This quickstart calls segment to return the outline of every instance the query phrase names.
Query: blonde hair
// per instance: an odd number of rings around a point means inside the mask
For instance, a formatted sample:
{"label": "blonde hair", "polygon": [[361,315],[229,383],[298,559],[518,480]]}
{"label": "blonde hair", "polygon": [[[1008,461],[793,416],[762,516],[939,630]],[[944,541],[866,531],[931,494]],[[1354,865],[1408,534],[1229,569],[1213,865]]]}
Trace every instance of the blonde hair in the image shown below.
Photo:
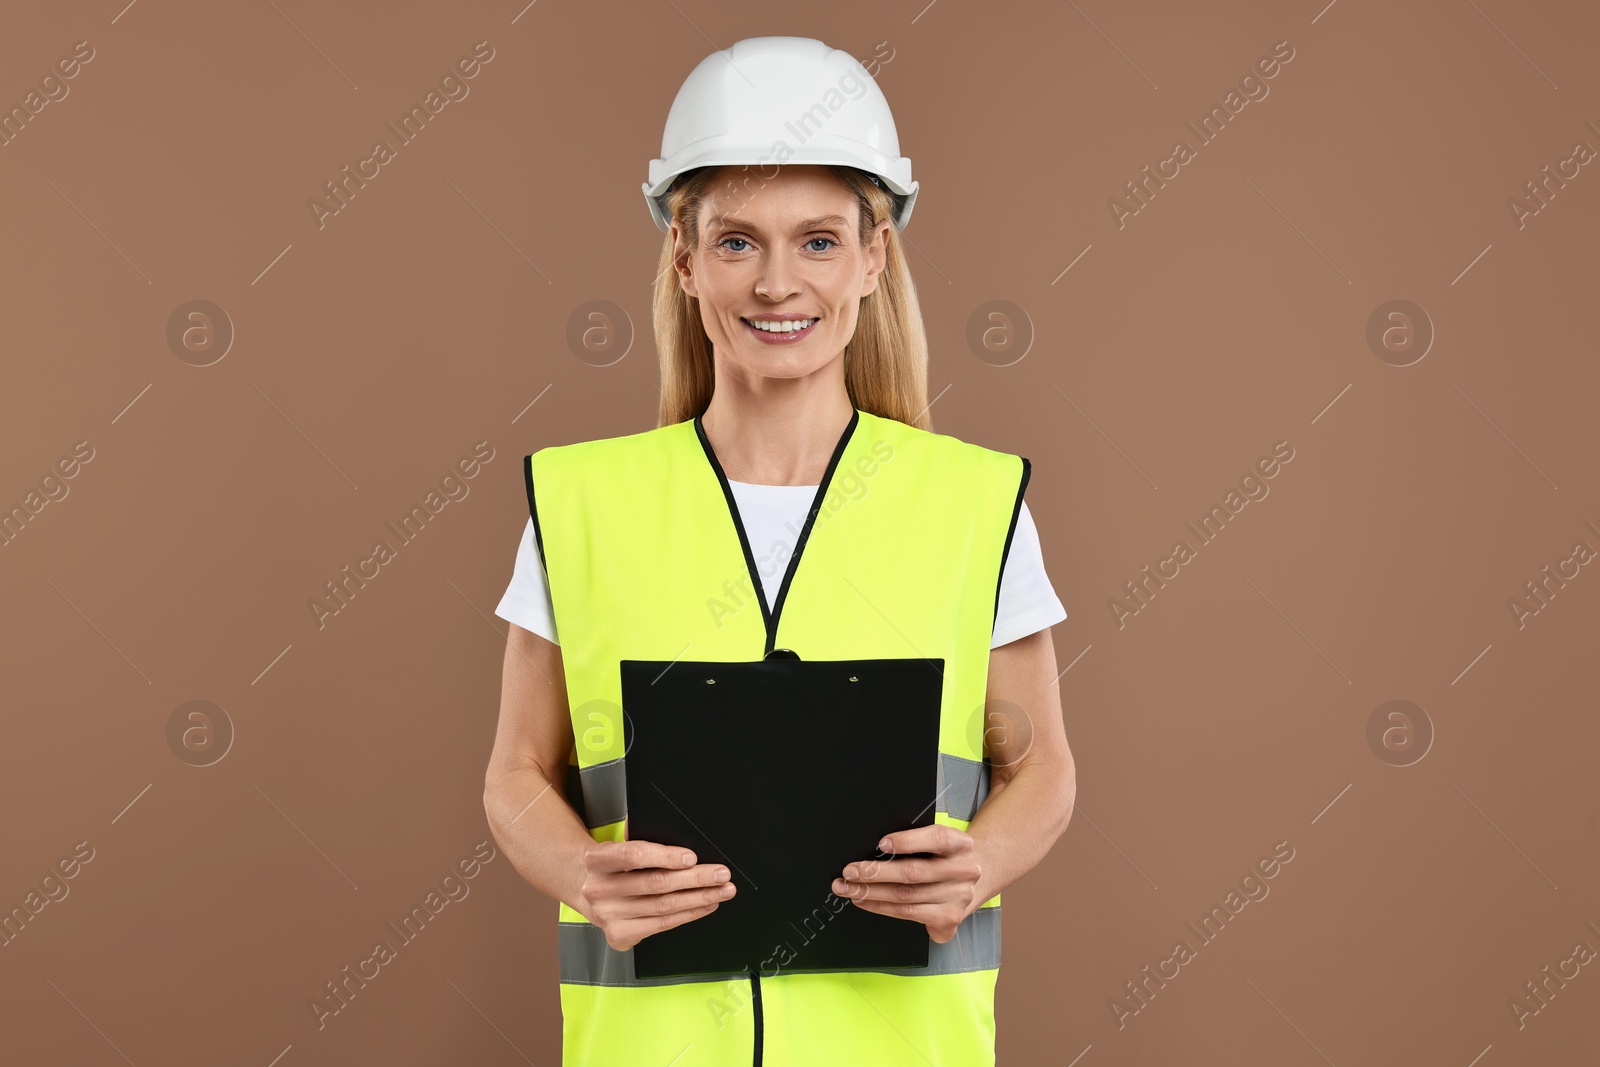
{"label": "blonde hair", "polygon": [[[891,223],[887,235],[885,265],[874,292],[862,298],[855,333],[844,349],[845,385],[854,407],[925,430],[933,429],[927,401],[927,341],[915,287],[897,230]],[[662,381],[658,428],[702,415],[709,405],[714,385],[712,345],[704,329],[697,299],[683,291],[675,269],[671,234],[663,242],[653,294],[653,324]],[[698,245],[700,212],[722,167],[709,166],[686,172],[667,193],[666,210],[678,222],[687,249]],[[865,246],[874,228],[893,208],[892,196],[865,173],[847,166],[835,165],[828,168],[852,189],[860,206],[858,244]]]}

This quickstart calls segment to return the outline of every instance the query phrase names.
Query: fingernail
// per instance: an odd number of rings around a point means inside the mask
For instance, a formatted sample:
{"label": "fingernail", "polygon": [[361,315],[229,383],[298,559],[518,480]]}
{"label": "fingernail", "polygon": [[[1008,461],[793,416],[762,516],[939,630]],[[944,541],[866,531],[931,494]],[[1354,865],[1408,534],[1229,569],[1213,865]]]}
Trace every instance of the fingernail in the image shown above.
{"label": "fingernail", "polygon": [[890,843],[888,839],[884,837],[878,844],[878,848],[885,851],[889,849]]}
{"label": "fingernail", "polygon": [[724,868],[717,871],[713,879],[718,882],[725,882],[729,880],[730,876],[730,872]]}
{"label": "fingernail", "polygon": [[859,868],[854,865],[851,865],[844,870],[844,878],[853,880],[858,878],[860,873]]}

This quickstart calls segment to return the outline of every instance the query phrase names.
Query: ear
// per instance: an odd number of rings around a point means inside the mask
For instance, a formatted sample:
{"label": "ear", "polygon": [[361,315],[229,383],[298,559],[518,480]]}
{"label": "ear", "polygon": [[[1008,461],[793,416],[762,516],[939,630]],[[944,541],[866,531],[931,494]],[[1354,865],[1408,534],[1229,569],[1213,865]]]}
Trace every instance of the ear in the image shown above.
{"label": "ear", "polygon": [[677,276],[681,287],[687,295],[698,298],[697,281],[693,273],[692,257],[684,242],[684,235],[677,220],[673,219],[669,225],[669,235],[672,242],[673,252],[672,268]]}
{"label": "ear", "polygon": [[886,248],[891,221],[886,217],[875,226],[865,249],[868,264],[860,295],[864,297],[876,291],[879,278],[886,265]]}

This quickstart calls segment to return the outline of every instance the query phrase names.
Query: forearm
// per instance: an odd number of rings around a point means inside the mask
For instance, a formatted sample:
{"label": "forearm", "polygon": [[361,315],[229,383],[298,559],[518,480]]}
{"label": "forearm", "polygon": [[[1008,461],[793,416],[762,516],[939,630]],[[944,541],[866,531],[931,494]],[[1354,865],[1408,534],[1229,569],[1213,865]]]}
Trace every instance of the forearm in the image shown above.
{"label": "forearm", "polygon": [[486,780],[484,802],[492,835],[521,877],[536,888],[584,914],[586,905],[581,892],[585,874],[584,853],[596,843],[564,794],[537,767],[530,766],[491,774]]}
{"label": "forearm", "polygon": [[969,915],[1040,863],[1069,823],[1075,796],[1075,768],[1069,756],[1053,760],[1026,760],[1008,777],[994,771],[996,782],[968,828],[981,870]]}

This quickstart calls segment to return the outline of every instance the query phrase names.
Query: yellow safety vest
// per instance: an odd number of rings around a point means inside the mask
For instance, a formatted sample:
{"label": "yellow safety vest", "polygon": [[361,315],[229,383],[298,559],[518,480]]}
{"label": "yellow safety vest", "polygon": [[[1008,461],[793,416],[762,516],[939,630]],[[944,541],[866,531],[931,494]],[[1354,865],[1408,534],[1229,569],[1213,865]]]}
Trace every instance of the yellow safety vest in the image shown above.
{"label": "yellow safety vest", "polygon": [[[749,544],[728,482],[697,418],[631,435],[545,448],[524,459],[528,501],[559,634],[575,743],[567,796],[597,841],[623,840],[626,802],[619,662],[624,659],[754,661],[781,647],[806,660],[912,657],[944,659],[935,822],[965,830],[989,791],[989,764],[984,753],[984,704],[1000,577],[1030,472],[1029,461],[856,409],[830,460],[773,605],[764,602],[756,554],[769,546]],[[562,901],[558,936],[565,1067],[842,1067],[977,1067],[994,1064],[994,992],[1000,960],[1000,894],[965,919],[949,943],[930,942],[927,968],[638,979],[631,950],[611,949],[600,929]]]}

